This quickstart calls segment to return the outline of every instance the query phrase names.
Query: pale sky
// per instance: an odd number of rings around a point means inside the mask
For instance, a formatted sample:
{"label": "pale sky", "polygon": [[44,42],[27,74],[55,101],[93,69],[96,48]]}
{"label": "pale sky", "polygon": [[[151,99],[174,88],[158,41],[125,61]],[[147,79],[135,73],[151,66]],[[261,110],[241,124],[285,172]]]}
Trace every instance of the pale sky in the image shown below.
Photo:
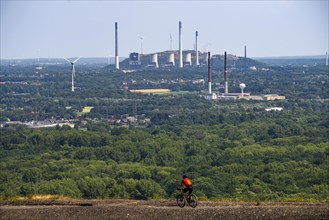
{"label": "pale sky", "polygon": [[182,20],[183,50],[194,49],[195,37],[195,31],[199,31],[198,46],[201,52],[209,51],[213,54],[222,54],[226,51],[231,54],[244,56],[244,48],[246,44],[248,57],[296,56],[309,55],[324,55],[329,49],[329,0],[292,1],[151,1],[31,1],[1,0],[1,14],[0,59],[45,58],[76,57],[101,57],[114,56],[114,23],[118,21],[119,31],[119,57],[128,57],[130,52],[140,52],[142,43],[144,54],[170,50],[170,33],[173,38],[173,49],[178,49],[178,22]]}

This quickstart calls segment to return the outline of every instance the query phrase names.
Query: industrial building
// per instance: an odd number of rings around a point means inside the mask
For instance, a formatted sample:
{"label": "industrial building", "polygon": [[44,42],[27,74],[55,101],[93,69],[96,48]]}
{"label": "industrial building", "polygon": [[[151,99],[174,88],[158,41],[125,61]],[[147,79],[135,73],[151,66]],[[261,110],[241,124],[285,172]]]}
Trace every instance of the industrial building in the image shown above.
{"label": "industrial building", "polygon": [[239,99],[240,100],[262,100],[266,101],[275,100],[285,100],[285,96],[281,96],[277,94],[256,95],[251,95],[251,93],[244,93],[242,96],[242,93],[220,93],[217,95],[217,99],[235,100]]}
{"label": "industrial building", "polygon": [[142,68],[141,67],[141,62],[139,53],[135,52],[131,53],[130,52],[129,59],[129,68],[134,69]]}
{"label": "industrial building", "polygon": [[212,92],[211,71],[211,59],[210,52],[207,53],[208,57],[208,91],[205,95],[204,93],[204,98],[208,100],[215,100],[213,99],[220,100],[263,100],[267,101],[274,100],[284,100],[286,96],[282,96],[277,94],[255,95],[251,95],[250,93],[246,93],[245,94],[244,89],[247,85],[243,83],[239,84],[240,90],[241,88],[241,93],[229,93],[228,80],[227,59],[227,54],[225,51],[224,56],[224,93],[214,93]]}

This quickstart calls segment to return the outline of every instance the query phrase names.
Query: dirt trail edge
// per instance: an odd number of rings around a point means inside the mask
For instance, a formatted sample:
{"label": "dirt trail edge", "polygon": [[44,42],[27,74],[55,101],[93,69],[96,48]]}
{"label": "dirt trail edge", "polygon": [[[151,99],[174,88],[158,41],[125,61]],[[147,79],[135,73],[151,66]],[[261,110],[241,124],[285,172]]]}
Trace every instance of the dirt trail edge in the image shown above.
{"label": "dirt trail edge", "polygon": [[111,220],[128,219],[154,219],[158,220],[173,219],[227,219],[229,220],[244,219],[310,219],[315,220],[320,219],[329,220],[329,203],[245,203],[203,202],[199,202],[198,207],[194,209],[190,207],[179,208],[174,200],[141,201],[129,200],[19,200],[17,201],[0,201],[0,219],[81,219],[107,219]]}

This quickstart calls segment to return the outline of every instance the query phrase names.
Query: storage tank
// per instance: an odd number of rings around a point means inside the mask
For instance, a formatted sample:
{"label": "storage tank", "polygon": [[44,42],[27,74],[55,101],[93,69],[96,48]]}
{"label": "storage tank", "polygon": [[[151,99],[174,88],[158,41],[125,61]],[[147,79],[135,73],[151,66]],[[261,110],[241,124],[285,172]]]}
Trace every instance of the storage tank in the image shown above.
{"label": "storage tank", "polygon": [[244,96],[244,88],[247,86],[243,83],[242,82],[239,86],[241,89],[241,95]]}

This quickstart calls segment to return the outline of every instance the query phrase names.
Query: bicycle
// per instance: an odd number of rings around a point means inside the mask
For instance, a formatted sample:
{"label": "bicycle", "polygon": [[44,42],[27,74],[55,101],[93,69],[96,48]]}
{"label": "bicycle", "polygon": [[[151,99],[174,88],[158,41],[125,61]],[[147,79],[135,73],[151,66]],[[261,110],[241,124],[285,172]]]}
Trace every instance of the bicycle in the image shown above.
{"label": "bicycle", "polygon": [[184,207],[186,203],[193,208],[196,208],[198,203],[197,196],[195,194],[191,194],[189,197],[188,194],[184,192],[182,188],[177,188],[182,192],[178,195],[177,196],[176,201],[177,199],[177,205],[181,208],[183,208]]}

